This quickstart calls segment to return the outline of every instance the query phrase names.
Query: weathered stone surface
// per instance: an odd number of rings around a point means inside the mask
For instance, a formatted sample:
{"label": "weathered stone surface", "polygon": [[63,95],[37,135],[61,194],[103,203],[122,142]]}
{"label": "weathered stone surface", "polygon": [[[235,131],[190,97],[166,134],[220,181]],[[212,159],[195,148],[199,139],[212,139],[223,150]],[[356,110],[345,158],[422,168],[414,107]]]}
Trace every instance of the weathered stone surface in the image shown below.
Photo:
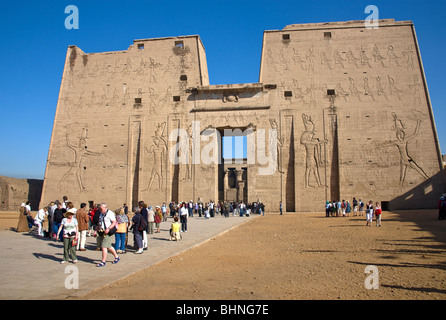
{"label": "weathered stone surface", "polygon": [[22,203],[27,203],[25,202],[30,201],[32,210],[37,210],[38,208],[41,197],[43,181],[36,179],[20,179],[8,177],[0,176],[0,210],[9,211],[18,211]]}
{"label": "weathered stone surface", "polygon": [[[42,199],[44,204],[67,195],[73,202],[104,201],[114,208],[126,203],[134,206],[139,199],[154,204],[173,201],[224,200],[225,195],[250,201],[262,201],[268,210],[277,210],[281,200],[286,211],[319,211],[326,200],[360,198],[364,201],[382,201],[392,209],[405,208],[433,207],[446,186],[436,130],[413,23],[381,19],[379,29],[366,29],[362,21],[287,26],[282,30],[264,31],[259,83],[218,85],[209,85],[205,51],[199,36],[137,40],[125,51],[86,54],[74,45],[68,48],[50,147]],[[238,164],[216,163],[222,158],[220,137],[226,130],[238,129],[248,137],[248,158]],[[179,154],[180,164],[172,161]],[[227,170],[234,173],[229,176],[224,175]],[[271,155],[276,162],[267,161]]]}

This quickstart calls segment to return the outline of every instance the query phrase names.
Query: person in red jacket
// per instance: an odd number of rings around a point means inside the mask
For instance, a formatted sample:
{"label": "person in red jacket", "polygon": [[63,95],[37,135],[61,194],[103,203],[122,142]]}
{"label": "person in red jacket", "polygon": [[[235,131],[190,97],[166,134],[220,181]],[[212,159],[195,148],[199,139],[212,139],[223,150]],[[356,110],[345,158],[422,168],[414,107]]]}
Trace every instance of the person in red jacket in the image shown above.
{"label": "person in red jacket", "polygon": [[376,202],[375,210],[374,212],[376,219],[376,226],[381,226],[381,222],[382,210],[380,205],[379,202]]}

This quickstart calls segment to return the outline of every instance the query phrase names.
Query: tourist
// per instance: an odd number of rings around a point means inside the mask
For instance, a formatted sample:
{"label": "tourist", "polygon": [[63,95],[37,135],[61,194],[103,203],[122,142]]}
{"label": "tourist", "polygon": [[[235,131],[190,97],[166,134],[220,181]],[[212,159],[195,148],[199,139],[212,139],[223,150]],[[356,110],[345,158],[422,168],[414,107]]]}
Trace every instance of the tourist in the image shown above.
{"label": "tourist", "polygon": [[115,246],[114,246],[117,253],[125,253],[126,244],[126,240],[128,225],[129,221],[127,216],[125,213],[125,209],[124,207],[117,210],[116,209],[117,230],[115,234]]}
{"label": "tourist", "polygon": [[366,220],[367,218],[366,226],[368,225],[372,226],[373,212],[373,202],[371,201],[368,202],[366,209]]}
{"label": "tourist", "polygon": [[359,200],[359,215],[362,216],[363,216],[364,212],[363,214],[364,210],[364,204],[361,200],[360,198]]}
{"label": "tourist", "polygon": [[75,263],[77,262],[76,249],[76,243],[79,238],[78,220],[74,217],[75,213],[73,209],[70,209],[64,213],[64,217],[61,222],[58,230],[56,235],[56,239],[60,239],[60,236],[62,236],[63,246],[63,260],[59,263],[64,263],[68,262],[70,256],[71,256],[72,262]]}
{"label": "tourist", "polygon": [[[281,200],[279,206],[280,211],[280,215],[283,215],[283,205]],[[328,200],[327,203],[329,203]]]}
{"label": "tourist", "polygon": [[439,220],[444,220],[446,217],[446,194],[442,194],[442,196],[441,196],[438,204],[439,214]]}
{"label": "tourist", "polygon": [[337,207],[336,209],[337,202],[336,202],[333,200],[331,204],[331,208],[330,212],[331,210],[330,214],[331,212],[331,217],[337,216]]}
{"label": "tourist", "polygon": [[350,204],[348,200],[346,200],[345,205],[345,213],[348,218],[350,213],[351,212],[351,208]]}
{"label": "tourist", "polygon": [[215,215],[215,204],[213,200],[210,200],[209,207],[209,209],[208,209],[210,217],[214,217]]}
{"label": "tourist", "polygon": [[163,220],[162,220],[163,222],[167,221],[167,217],[168,213],[167,211],[167,207],[164,201],[163,204],[161,207],[162,214],[163,216]]}
{"label": "tourist", "polygon": [[27,201],[25,205],[25,214],[28,224],[28,232],[29,230],[30,232],[34,225],[34,220],[31,215],[31,210],[30,201]]}
{"label": "tourist", "polygon": [[69,203],[68,198],[67,196],[63,196],[63,201],[61,205],[62,205],[62,208],[68,210],[69,208],[67,206],[68,201]]}
{"label": "tourist", "polygon": [[142,254],[143,252],[143,232],[146,228],[146,223],[140,212],[140,207],[136,207],[133,209],[134,215],[132,219],[132,224],[131,229],[133,230],[134,238],[134,245],[137,250],[134,254]]}
{"label": "tourist", "polygon": [[148,247],[147,233],[148,225],[148,214],[147,205],[143,202],[145,201],[139,201],[138,203],[141,216],[145,219],[145,224],[146,228],[143,231],[143,249],[147,249]]}
{"label": "tourist", "polygon": [[89,224],[88,235],[90,238],[92,231],[94,231],[93,222],[93,218],[95,213],[95,209],[93,204],[91,204],[89,210],[88,214],[89,218]]}
{"label": "tourist", "polygon": [[76,218],[77,209],[74,206],[72,202],[68,201],[67,201],[65,205],[65,208],[67,211],[71,209],[72,211],[73,212],[74,212]]}
{"label": "tourist", "polygon": [[48,224],[48,238],[51,239],[53,238],[53,226],[54,214],[54,210],[56,207],[54,200],[53,202],[52,200],[48,206],[48,212],[47,216]]}
{"label": "tourist", "polygon": [[223,212],[225,217],[228,218],[229,216],[230,206],[228,202],[226,200],[223,205]]}
{"label": "tourist", "polygon": [[181,232],[187,232],[187,228],[188,210],[185,203],[184,201],[179,211],[180,213],[181,228]]}
{"label": "tourist", "polygon": [[158,206],[156,206],[155,215],[155,226],[157,230],[156,233],[160,233],[160,223],[162,222],[163,218],[163,214],[160,207]]}
{"label": "tourist", "polygon": [[346,215],[346,205],[345,200],[342,200],[341,207],[342,216],[345,217]]}
{"label": "tourist", "polygon": [[[326,217],[329,217],[330,215],[332,204],[331,205],[330,201],[326,201],[325,209],[326,215]],[[282,215],[282,212],[281,213]]]}
{"label": "tourist", "polygon": [[193,217],[193,203],[191,199],[187,205],[188,207],[188,213],[190,217]]}
{"label": "tourist", "polygon": [[44,207],[44,208],[39,210],[34,219],[34,224],[37,225],[38,229],[38,231],[37,232],[40,237],[43,237],[44,236],[43,231],[43,224],[45,217],[48,213],[48,207]]}
{"label": "tourist", "polygon": [[382,210],[380,205],[377,201],[375,207],[374,212],[376,219],[376,226],[381,226],[381,222]]}
{"label": "tourist", "polygon": [[180,229],[180,225],[178,222],[178,217],[175,216],[174,218],[174,222],[172,222],[170,232],[170,240],[177,240],[175,241],[181,240]]}
{"label": "tourist", "polygon": [[76,212],[75,216],[78,222],[79,236],[79,240],[77,244],[77,250],[84,251],[86,251],[85,246],[86,242],[87,232],[89,229],[89,222],[90,220],[85,208],[86,208],[86,203],[81,203],[80,205],[80,209],[76,211]]}
{"label": "tourist", "polygon": [[353,216],[357,216],[358,214],[358,202],[354,196],[353,201]]}
{"label": "tourist", "polygon": [[148,222],[148,234],[153,234],[154,232],[155,217],[155,213],[151,205],[150,207],[149,205],[148,210],[147,220]]}
{"label": "tourist", "polygon": [[342,202],[339,200],[337,203],[336,209],[337,207],[337,213],[336,215],[337,217],[342,215]]}
{"label": "tourist", "polygon": [[98,242],[100,247],[102,251],[102,258],[100,263],[95,266],[102,267],[106,265],[106,261],[108,250],[113,254],[114,258],[113,264],[119,263],[120,259],[118,255],[112,245],[112,237],[109,233],[112,228],[116,225],[116,218],[114,212],[108,209],[106,203],[100,203],[100,213],[99,220],[97,228],[98,238]]}
{"label": "tourist", "polygon": [[[61,225],[62,220],[63,220],[66,209],[62,208],[62,204],[58,201],[56,201],[56,205],[57,205],[56,209],[54,210],[53,227],[54,234],[57,234],[59,229]],[[58,239],[62,242],[63,240],[62,236],[64,235],[61,232],[60,234],[60,238],[55,237]]]}

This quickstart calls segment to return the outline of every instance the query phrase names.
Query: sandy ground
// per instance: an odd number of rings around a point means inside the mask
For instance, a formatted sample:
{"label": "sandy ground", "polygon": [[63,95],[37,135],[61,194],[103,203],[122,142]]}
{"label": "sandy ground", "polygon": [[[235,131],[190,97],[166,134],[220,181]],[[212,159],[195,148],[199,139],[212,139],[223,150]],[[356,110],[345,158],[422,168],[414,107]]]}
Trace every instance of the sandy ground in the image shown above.
{"label": "sandy ground", "polygon": [[[274,214],[259,217],[203,244],[112,284],[107,288],[101,288],[81,298],[84,299],[129,299],[254,300],[310,299],[333,300],[403,300],[410,299],[441,300],[446,299],[446,221],[437,221],[437,212],[432,210],[416,211],[384,212],[382,226],[365,227],[365,217],[334,217],[326,218],[324,213]],[[2,213],[0,215],[0,230],[15,228],[17,224],[17,213]],[[377,271],[375,280],[371,283],[372,273],[365,273],[366,267],[371,265]],[[378,289],[366,289],[366,279],[368,284],[376,284]]]}

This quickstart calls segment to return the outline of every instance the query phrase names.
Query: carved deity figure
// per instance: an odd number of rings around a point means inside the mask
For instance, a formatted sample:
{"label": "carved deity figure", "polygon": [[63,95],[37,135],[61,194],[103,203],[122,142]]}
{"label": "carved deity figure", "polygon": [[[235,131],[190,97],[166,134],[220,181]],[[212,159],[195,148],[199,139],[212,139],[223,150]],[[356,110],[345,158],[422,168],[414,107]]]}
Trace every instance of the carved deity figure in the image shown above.
{"label": "carved deity figure", "polygon": [[306,131],[303,132],[301,136],[300,143],[304,145],[306,152],[306,159],[305,182],[305,187],[315,187],[310,184],[310,179],[312,175],[316,182],[316,186],[318,187],[322,186],[321,180],[319,172],[319,165],[321,162],[321,145],[326,143],[327,141],[322,141],[315,137],[315,133],[313,120],[307,115],[303,114],[302,117]]}
{"label": "carved deity figure", "polygon": [[148,185],[148,187],[143,191],[152,189],[152,186],[155,180],[158,180],[158,187],[156,190],[164,191],[164,181],[165,161],[167,154],[167,142],[164,140],[163,135],[165,126],[165,122],[157,125],[158,126],[155,132],[155,136],[153,138],[153,143],[148,149],[146,146],[145,151],[152,157],[152,167]]}
{"label": "carved deity figure", "polygon": [[408,168],[415,170],[419,174],[425,179],[429,179],[429,178],[422,168],[417,164],[409,154],[408,149],[408,144],[411,139],[415,138],[418,134],[423,115],[422,113],[416,110],[410,110],[416,119],[416,126],[413,134],[409,135],[405,133],[407,128],[405,125],[398,117],[395,113],[392,113],[394,123],[393,130],[395,131],[397,140],[393,141],[389,141],[380,145],[383,146],[397,146],[400,157],[400,185],[403,186]]}
{"label": "carved deity figure", "polygon": [[67,126],[66,141],[67,145],[70,149],[74,151],[74,162],[70,163],[70,168],[63,176],[56,187],[61,191],[61,186],[66,180],[66,179],[72,175],[76,178],[80,192],[86,191],[86,187],[84,186],[81,174],[81,168],[82,160],[87,156],[100,156],[102,153],[93,152],[87,149],[88,129],[88,125],[86,124],[82,128],[82,132],[78,140],[77,144],[71,142],[70,137],[71,127],[75,128],[74,125],[79,125],[77,123]]}

